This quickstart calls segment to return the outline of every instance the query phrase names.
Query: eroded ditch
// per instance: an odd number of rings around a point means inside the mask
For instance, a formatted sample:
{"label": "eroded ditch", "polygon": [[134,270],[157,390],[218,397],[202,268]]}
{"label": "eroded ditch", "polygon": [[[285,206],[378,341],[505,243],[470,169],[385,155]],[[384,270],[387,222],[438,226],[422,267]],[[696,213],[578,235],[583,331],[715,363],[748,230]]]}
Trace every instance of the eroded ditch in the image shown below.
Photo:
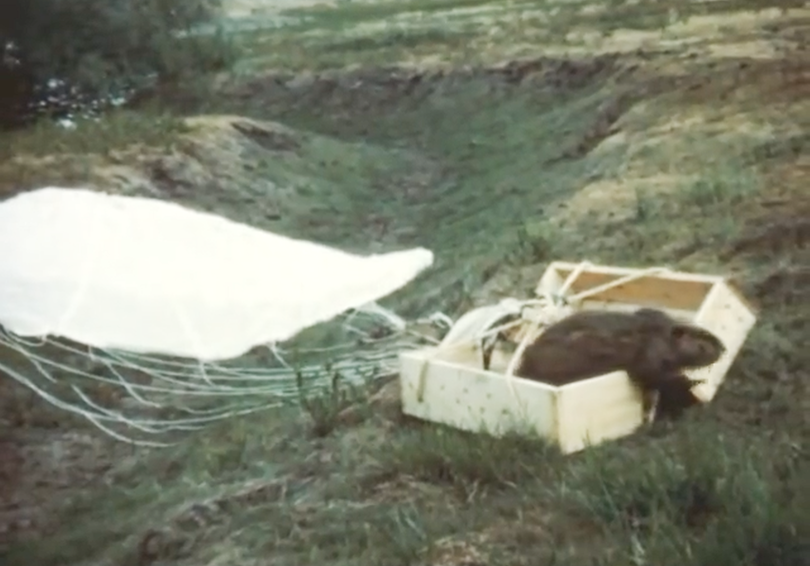
{"label": "eroded ditch", "polygon": [[[648,53],[634,56],[607,56],[581,61],[550,59],[509,62],[497,67],[424,71],[389,68],[301,75],[275,74],[253,78],[223,90],[218,106],[226,112],[276,120],[294,128],[341,140],[394,149],[397,176],[362,177],[375,192],[357,196],[357,215],[342,226],[356,229],[368,240],[389,238],[389,245],[429,244],[443,257],[436,278],[424,281],[415,293],[421,296],[414,310],[446,300],[456,286],[485,284],[483,271],[501,263],[516,223],[526,216],[538,215],[597,177],[609,175],[621,162],[592,154],[602,141],[620,132],[622,119],[636,104],[664,96],[681,103],[695,104],[732,98],[737,91],[756,83],[773,94],[772,101],[801,100],[807,93],[807,63],[798,58],[781,62],[744,60],[708,63],[650,62]],[[49,514],[69,493],[108,481],[113,466],[128,453],[91,434],[71,432],[74,425],[51,410],[43,411],[28,396],[24,401],[15,393],[1,395],[9,407],[3,408],[2,480],[27,492],[21,501],[4,494],[7,532],[39,530],[37,518]],[[324,240],[329,236],[331,216],[344,211],[327,207],[292,219],[300,236],[316,230]],[[298,140],[243,130],[242,134],[271,151],[300,151]],[[320,175],[337,177],[328,160],[352,160],[353,150],[344,146],[331,152]],[[807,228],[798,219],[794,236],[799,243]],[[23,485],[14,482],[20,475],[31,479]],[[348,176],[333,187],[356,180]],[[10,418],[20,408],[26,416]],[[453,299],[457,306],[464,306],[463,298]],[[472,272],[472,284],[462,278]],[[233,206],[250,207],[250,201]],[[53,480],[55,469],[63,473]]]}

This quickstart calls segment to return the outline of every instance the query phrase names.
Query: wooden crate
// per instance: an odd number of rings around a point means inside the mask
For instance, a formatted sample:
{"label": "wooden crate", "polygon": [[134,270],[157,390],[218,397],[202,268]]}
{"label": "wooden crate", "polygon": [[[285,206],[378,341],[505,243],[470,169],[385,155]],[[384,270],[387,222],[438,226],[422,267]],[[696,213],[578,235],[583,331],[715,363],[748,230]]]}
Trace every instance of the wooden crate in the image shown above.
{"label": "wooden crate", "polygon": [[[400,375],[403,411],[415,417],[464,429],[498,436],[513,430],[535,434],[557,443],[563,452],[570,453],[600,442],[625,436],[636,430],[645,421],[644,398],[622,370],[559,387],[504,375],[512,354],[498,347],[493,353],[489,372],[481,368],[479,344],[463,343],[451,346],[425,348],[400,354]],[[727,349],[723,357],[710,367],[686,373],[692,378],[706,381],[695,387],[694,392],[701,401],[710,402],[756,321],[755,311],[724,277],[677,272],[668,272],[643,277],[606,290],[582,302],[582,309],[634,310],[641,307],[657,308],[710,330],[722,340]],[[584,269],[569,288],[568,294],[573,295],[642,271],[638,269],[591,265]],[[537,287],[538,294],[556,293],[579,264],[555,261],[547,269]]]}

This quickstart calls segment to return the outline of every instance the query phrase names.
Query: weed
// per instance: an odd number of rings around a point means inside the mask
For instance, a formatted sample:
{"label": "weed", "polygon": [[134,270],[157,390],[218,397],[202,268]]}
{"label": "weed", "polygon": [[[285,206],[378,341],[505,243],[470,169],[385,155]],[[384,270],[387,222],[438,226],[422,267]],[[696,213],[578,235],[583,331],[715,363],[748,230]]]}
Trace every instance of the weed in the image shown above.
{"label": "weed", "polygon": [[516,265],[521,265],[532,264],[550,261],[554,257],[553,230],[549,224],[545,223],[536,223],[530,226],[524,223],[517,230],[516,239],[517,241],[514,250],[509,254],[508,258],[510,262]]}
{"label": "weed", "polygon": [[757,193],[760,188],[757,176],[751,172],[750,168],[737,167],[730,164],[708,176],[702,176],[696,180],[689,183],[684,187],[682,197],[685,203],[692,206],[699,207],[736,204]]}
{"label": "weed", "polygon": [[343,375],[338,371],[326,366],[325,370],[331,377],[329,389],[311,394],[305,393],[304,376],[302,371],[296,371],[296,382],[299,393],[299,399],[301,406],[313,421],[312,432],[316,437],[324,437],[333,432],[338,425],[340,413],[352,405],[361,409],[368,409],[367,404],[368,395],[366,389],[358,387],[350,383],[343,383]]}
{"label": "weed", "polygon": [[644,222],[653,218],[654,212],[656,207],[655,200],[637,186],[634,188],[635,204],[635,220],[638,222]]}

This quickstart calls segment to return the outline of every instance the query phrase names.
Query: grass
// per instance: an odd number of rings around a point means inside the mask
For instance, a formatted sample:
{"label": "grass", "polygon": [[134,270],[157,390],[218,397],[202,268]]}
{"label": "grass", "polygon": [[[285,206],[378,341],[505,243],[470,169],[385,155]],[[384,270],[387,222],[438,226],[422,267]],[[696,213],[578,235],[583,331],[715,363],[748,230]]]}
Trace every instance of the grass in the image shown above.
{"label": "grass", "polygon": [[188,131],[180,117],[158,112],[142,111],[116,110],[103,120],[80,119],[75,122],[76,128],[64,127],[54,122],[42,121],[26,129],[0,133],[0,195],[12,193],[29,187],[68,184],[85,185],[92,180],[92,169],[103,160],[135,145],[167,151],[182,134]]}
{"label": "grass", "polygon": [[161,147],[168,146],[177,134],[187,131],[181,119],[171,115],[120,110],[112,113],[103,120],[89,119],[77,119],[75,128],[64,127],[54,122],[44,120],[32,127],[6,134],[5,152],[0,155],[0,159],[8,159],[16,155],[46,156],[69,153],[80,154],[102,154],[136,144]]}
{"label": "grass", "polygon": [[[710,563],[741,564],[792,563],[802,550],[801,536],[791,531],[792,512],[790,498],[782,491],[784,484],[774,476],[780,466],[795,466],[789,460],[773,462],[780,448],[726,437],[709,423],[690,423],[668,444],[659,445],[642,453],[613,448],[586,453],[565,486],[563,499],[574,502],[608,529],[631,535],[627,558],[652,564]],[[770,464],[762,466],[763,450],[769,454]]]}
{"label": "grass", "polygon": [[339,11],[329,7],[297,8],[285,10],[284,15],[304,19],[307,25],[332,26],[332,29],[340,30],[345,27],[359,22],[379,20],[398,17],[416,12],[429,14],[455,9],[483,7],[488,8],[505,4],[504,2],[494,2],[486,0],[409,0],[404,2],[356,3],[349,2],[341,6]]}
{"label": "grass", "polygon": [[[248,54],[238,67],[247,73],[260,69],[313,70],[340,68],[349,65],[388,65],[400,63],[493,64],[516,57],[537,57],[545,54],[588,53],[633,50],[624,42],[628,37],[637,47],[666,40],[689,40],[689,24],[705,19],[732,16],[742,10],[761,11],[771,9],[802,8],[801,0],[728,0],[708,2],[677,1],[664,3],[647,0],[636,2],[619,0],[597,5],[587,1],[531,0],[516,2],[473,0],[411,0],[407,2],[346,2],[337,7],[320,7],[284,10],[281,15],[294,22],[280,28],[251,31],[246,39]],[[741,37],[732,22],[719,32],[722,38],[733,42]],[[642,36],[632,36],[632,32],[642,32]]]}
{"label": "grass", "polygon": [[[583,259],[621,265],[669,265],[680,269],[732,274],[761,309],[760,318],[715,401],[670,428],[657,428],[565,458],[538,439],[476,435],[420,422],[390,423],[375,413],[360,425],[342,425],[336,416],[348,403],[367,403],[367,393],[333,391],[304,399],[301,409],[287,408],[219,423],[168,451],[142,451],[109,444],[108,485],[70,490],[71,501],[48,508],[62,523],[46,544],[22,538],[0,556],[10,566],[265,564],[393,565],[416,564],[724,565],[771,566],[806,564],[810,500],[807,469],[806,339],[808,294],[799,269],[807,255],[800,232],[773,245],[770,228],[796,223],[807,206],[802,150],[806,141],[797,125],[808,110],[806,101],[773,62],[690,62],[661,56],[648,66],[634,57],[547,58],[534,73],[483,69],[392,73],[375,67],[351,74],[298,78],[298,85],[281,87],[271,79],[237,77],[235,89],[207,103],[206,111],[277,120],[291,128],[283,152],[268,135],[227,134],[237,150],[214,158],[181,140],[189,133],[176,108],[162,123],[126,113],[95,129],[29,131],[15,138],[8,156],[92,153],[139,143],[164,147],[219,174],[225,186],[199,184],[187,201],[275,230],[351,248],[426,246],[437,252],[436,267],[386,302],[406,317],[441,309],[455,315],[477,303],[506,295],[527,296],[550,259]],[[436,22],[461,3],[418,0],[407,3],[360,3],[296,12],[303,21],[274,32],[250,32],[254,56],[242,64],[244,74],[267,65],[291,69],[391,63],[431,55],[476,62],[509,56],[511,47],[535,37],[535,51],[579,25],[594,25],[595,12],[562,10],[543,26],[524,5],[527,23],[516,24],[517,7],[498,2],[463,2],[463,7],[505,10],[502,21],[479,53],[482,24],[469,19],[437,32]],[[614,3],[598,29],[608,34],[658,26],[659,5]],[[15,185],[39,182],[41,177],[21,178],[18,165],[4,164]],[[737,10],[748,3],[695,5],[690,10]],[[329,342],[332,330],[314,329],[300,341]],[[247,96],[239,96],[242,79],[254,81]],[[555,4],[534,2],[530,8],[551,12]],[[267,220],[271,203],[281,219]],[[411,26],[417,10],[427,19]]]}

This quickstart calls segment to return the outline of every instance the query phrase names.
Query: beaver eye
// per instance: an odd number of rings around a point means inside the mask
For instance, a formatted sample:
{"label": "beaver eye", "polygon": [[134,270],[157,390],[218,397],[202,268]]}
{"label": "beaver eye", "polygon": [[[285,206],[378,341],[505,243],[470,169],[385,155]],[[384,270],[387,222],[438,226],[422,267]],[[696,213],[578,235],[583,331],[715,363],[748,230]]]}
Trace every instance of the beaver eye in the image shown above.
{"label": "beaver eye", "polygon": [[680,339],[684,337],[686,333],[684,328],[682,327],[674,327],[672,330],[671,335],[676,339]]}

